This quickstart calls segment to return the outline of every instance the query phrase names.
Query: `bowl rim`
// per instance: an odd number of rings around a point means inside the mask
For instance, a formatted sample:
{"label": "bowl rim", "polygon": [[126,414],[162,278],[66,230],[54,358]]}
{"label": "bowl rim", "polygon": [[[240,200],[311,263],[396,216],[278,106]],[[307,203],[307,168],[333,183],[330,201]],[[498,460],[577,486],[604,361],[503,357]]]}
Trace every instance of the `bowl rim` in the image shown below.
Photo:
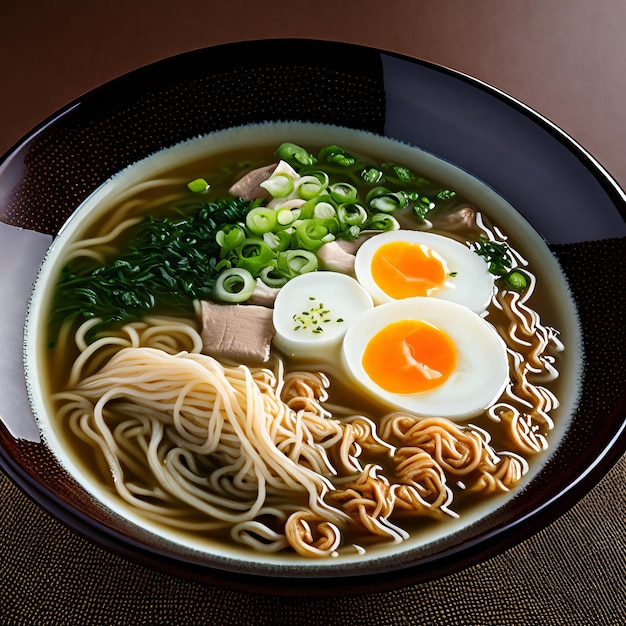
{"label": "bowl rim", "polygon": [[[124,535],[121,545],[119,533],[78,510],[40,483],[35,475],[24,470],[15,459],[9,447],[0,446],[0,467],[19,488],[55,517],[88,539],[118,554],[177,575],[254,592],[291,595],[322,595],[370,592],[422,582],[454,572],[496,555],[545,527],[547,518],[552,522],[584,497],[611,468],[626,450],[626,392],[607,417],[607,422],[621,423],[598,456],[577,478],[561,488],[527,515],[501,527],[489,529],[470,541],[444,550],[415,564],[410,563],[379,575],[369,574],[337,578],[303,578],[299,579],[231,573],[185,562],[182,569],[179,560]],[[515,98],[480,80],[458,71],[427,61],[399,53],[361,45],[310,39],[283,38],[251,40],[217,45],[177,54],[132,70],[85,93],[47,117],[0,156],[0,169],[23,146],[44,130],[67,116],[84,101],[99,97],[113,86],[168,66],[200,55],[225,53],[228,49],[245,47],[284,46],[294,41],[304,45],[339,46],[357,54],[364,50],[390,56],[435,70],[472,85],[501,100],[546,130],[579,158],[611,199],[622,217],[626,219],[626,195],[620,186],[594,157],[564,131],[545,117]]]}

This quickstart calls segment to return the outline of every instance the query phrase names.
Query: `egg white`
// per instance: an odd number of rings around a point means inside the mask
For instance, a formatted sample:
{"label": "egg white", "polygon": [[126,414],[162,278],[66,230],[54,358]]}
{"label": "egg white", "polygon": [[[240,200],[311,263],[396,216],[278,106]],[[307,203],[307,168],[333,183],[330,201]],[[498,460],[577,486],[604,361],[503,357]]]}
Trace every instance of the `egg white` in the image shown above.
{"label": "egg white", "polygon": [[[341,343],[347,330],[363,312],[373,307],[373,301],[368,292],[353,278],[344,274],[327,271],[315,271],[298,276],[292,279],[282,287],[274,303],[273,322],[275,330],[274,345],[292,358],[334,363],[338,362]],[[315,308],[321,305],[328,312],[317,316]],[[313,318],[317,319],[318,323],[312,323]]]}
{"label": "egg white", "polygon": [[489,273],[486,261],[457,240],[445,236],[427,232],[407,230],[395,230],[375,235],[362,244],[357,252],[355,262],[355,273],[359,282],[372,296],[376,305],[395,300],[381,289],[372,276],[371,269],[372,258],[379,246],[395,241],[401,241],[426,245],[437,253],[444,261],[451,275],[442,285],[432,289],[427,297],[440,299],[461,304],[476,312],[480,312],[486,309],[493,295],[494,281],[493,275]]}
{"label": "egg white", "polygon": [[[453,420],[464,420],[481,412],[496,401],[507,385],[509,378],[508,359],[505,345],[491,324],[466,307],[456,303],[420,296],[386,303],[366,311],[346,332],[342,346],[342,365],[346,373],[363,392],[394,409],[408,411],[424,417],[436,416],[449,418]],[[378,332],[391,323],[411,319],[429,322],[449,335],[457,349],[457,366],[448,379],[440,386],[433,390],[407,395],[388,392],[373,381],[362,366],[363,353],[370,339]]]}

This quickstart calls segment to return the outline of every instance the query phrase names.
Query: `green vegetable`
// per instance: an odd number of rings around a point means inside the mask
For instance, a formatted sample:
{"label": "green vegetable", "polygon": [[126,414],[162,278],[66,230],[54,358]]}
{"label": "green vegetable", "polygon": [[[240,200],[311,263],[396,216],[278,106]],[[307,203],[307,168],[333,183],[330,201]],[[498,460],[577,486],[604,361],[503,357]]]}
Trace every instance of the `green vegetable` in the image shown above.
{"label": "green vegetable", "polygon": [[517,291],[522,291],[528,287],[528,281],[526,275],[522,271],[518,270],[513,270],[507,274],[505,278],[507,283],[508,283],[509,287]]}
{"label": "green vegetable", "polygon": [[354,203],[341,204],[337,209],[337,217],[341,226],[360,226],[365,224],[368,218],[368,213],[360,204]]}
{"label": "green vegetable", "polygon": [[231,303],[237,303],[245,301],[251,296],[256,286],[256,281],[248,271],[242,268],[229,268],[220,273],[215,283],[214,293],[218,300]]}
{"label": "green vegetable", "polygon": [[321,149],[318,156],[320,161],[324,161],[342,166],[343,167],[349,167],[354,165],[357,163],[357,159],[352,155],[347,152],[340,147],[335,145],[330,145]]}
{"label": "green vegetable", "polygon": [[393,178],[402,183],[407,183],[415,180],[415,176],[410,169],[402,165],[389,162],[380,164],[382,169],[388,177]]}
{"label": "green vegetable", "polygon": [[508,248],[507,243],[491,241],[482,236],[478,241],[475,242],[475,247],[474,251],[486,261],[488,265],[489,272],[499,277],[506,275],[510,271],[512,266],[512,262],[508,252]]}
{"label": "green vegetable", "polygon": [[209,183],[203,178],[199,178],[188,182],[187,186],[192,192],[197,193],[203,193],[207,191],[210,187]]}
{"label": "green vegetable", "polygon": [[378,230],[386,232],[386,231],[397,230],[400,228],[398,221],[391,215],[387,213],[378,213],[371,216],[369,220],[369,228],[373,230]]}
{"label": "green vegetable", "polygon": [[375,167],[365,167],[361,172],[361,177],[366,183],[373,184],[379,183],[384,177],[384,173],[379,169]]}
{"label": "green vegetable", "polygon": [[245,239],[241,246],[234,250],[232,258],[233,266],[247,270],[253,277],[258,277],[263,269],[265,267],[274,263],[276,257],[275,253],[262,238],[252,236]]}
{"label": "green vegetable", "polygon": [[329,185],[329,176],[324,172],[313,172],[309,174],[301,177],[295,183],[299,197],[305,200],[313,198],[322,192]]}
{"label": "green vegetable", "polygon": [[301,221],[296,227],[295,234],[296,239],[300,247],[306,250],[315,252],[324,244],[334,240],[338,227],[338,220],[332,219],[309,219]]}
{"label": "green vegetable", "polygon": [[394,211],[405,207],[408,202],[407,196],[403,191],[393,192],[386,187],[378,186],[369,191],[366,197],[366,201],[370,209],[374,211],[381,212],[390,213]]}
{"label": "green vegetable", "polygon": [[59,321],[69,317],[101,318],[105,324],[136,319],[160,305],[190,308],[193,299],[210,299],[218,272],[216,268],[220,258],[220,248],[216,240],[216,234],[224,224],[236,223],[244,219],[252,203],[239,199],[230,199],[198,205],[180,217],[159,219],[148,217],[141,222],[119,257],[100,267],[83,269],[71,264],[63,269],[53,305],[53,317]]}
{"label": "green vegetable", "polygon": [[294,181],[292,177],[287,174],[279,172],[273,174],[266,180],[260,183],[260,186],[264,188],[275,198],[281,198],[289,195],[294,190]]}
{"label": "green vegetable", "polygon": [[316,256],[312,251],[296,249],[297,250],[288,250],[278,254],[276,269],[280,274],[290,279],[296,276],[318,270],[318,261]]}
{"label": "green vegetable", "polygon": [[226,225],[216,233],[216,243],[222,248],[221,255],[223,257],[231,250],[243,244],[246,237],[245,230],[239,225]]}
{"label": "green vegetable", "polygon": [[277,213],[275,210],[264,207],[257,207],[249,211],[246,217],[246,226],[251,232],[257,235],[270,232],[276,229],[277,225]]}
{"label": "green vegetable", "polygon": [[329,194],[334,201],[338,203],[355,202],[357,199],[358,190],[352,185],[345,182],[338,182],[329,186],[328,191]]}
{"label": "green vegetable", "polygon": [[286,142],[279,146],[275,154],[281,159],[287,162],[292,166],[313,165],[316,161],[315,157],[303,148],[295,144]]}

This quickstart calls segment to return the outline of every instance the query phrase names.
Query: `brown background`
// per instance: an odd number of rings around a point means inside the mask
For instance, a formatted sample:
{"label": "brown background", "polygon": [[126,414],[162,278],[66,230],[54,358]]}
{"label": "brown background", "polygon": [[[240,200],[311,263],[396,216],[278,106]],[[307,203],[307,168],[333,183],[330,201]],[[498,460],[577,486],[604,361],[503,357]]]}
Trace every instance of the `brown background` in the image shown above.
{"label": "brown background", "polygon": [[[135,68],[184,51],[231,41],[281,37],[314,38],[363,44],[418,57],[470,74],[524,101],[563,128],[598,159],[621,184],[626,187],[626,105],[626,3],[621,0],[268,0],[261,2],[194,0],[0,0],[0,154],[55,110],[97,85]],[[124,623],[298,623],[419,624],[432,622],[447,624],[620,624],[626,618],[615,590],[624,571],[623,488],[614,491],[615,481],[625,483],[624,458],[610,476],[572,512],[520,547],[467,573],[419,588],[377,597],[332,602],[260,599],[223,592],[211,592],[144,570],[74,538],[56,521],[49,519],[35,538],[20,524],[34,514],[31,503],[0,477],[3,513],[0,528],[0,581],[15,586],[0,596],[0,624],[65,623]],[[623,519],[616,525],[588,517],[589,504],[605,499],[607,510]],[[57,567],[65,570],[53,581],[48,579]],[[7,553],[21,562],[2,562]],[[141,581],[141,598],[131,591]],[[554,563],[541,557],[553,550]],[[107,576],[101,586],[97,573]]]}
{"label": "brown background", "polygon": [[621,0],[303,0],[227,1],[191,0],[1,0],[0,5],[0,153],[4,151],[40,120],[91,88],[132,69],[180,52],[230,41],[282,37],[315,38],[363,44],[423,58],[475,76],[524,101],[563,128],[594,155],[620,181],[626,186],[626,159],[622,158],[626,137],[626,3]]}

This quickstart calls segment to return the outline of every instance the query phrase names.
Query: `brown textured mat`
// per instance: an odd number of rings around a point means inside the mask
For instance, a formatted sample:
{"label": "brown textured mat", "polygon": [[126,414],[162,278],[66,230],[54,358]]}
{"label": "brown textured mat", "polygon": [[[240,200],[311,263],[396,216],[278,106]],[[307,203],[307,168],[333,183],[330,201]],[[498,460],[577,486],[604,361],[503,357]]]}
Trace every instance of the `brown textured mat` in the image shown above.
{"label": "brown textured mat", "polygon": [[223,625],[282,624],[310,626],[335,624],[350,625],[442,624],[467,625],[534,625],[550,624],[618,626],[626,624],[626,518],[625,514],[626,455],[588,496],[575,507],[538,534],[497,557],[466,570],[438,580],[386,593],[338,598],[284,598],[235,592],[175,578],[130,562],[91,544],[48,515],[0,473],[0,622],[2,626],[67,625]]}

